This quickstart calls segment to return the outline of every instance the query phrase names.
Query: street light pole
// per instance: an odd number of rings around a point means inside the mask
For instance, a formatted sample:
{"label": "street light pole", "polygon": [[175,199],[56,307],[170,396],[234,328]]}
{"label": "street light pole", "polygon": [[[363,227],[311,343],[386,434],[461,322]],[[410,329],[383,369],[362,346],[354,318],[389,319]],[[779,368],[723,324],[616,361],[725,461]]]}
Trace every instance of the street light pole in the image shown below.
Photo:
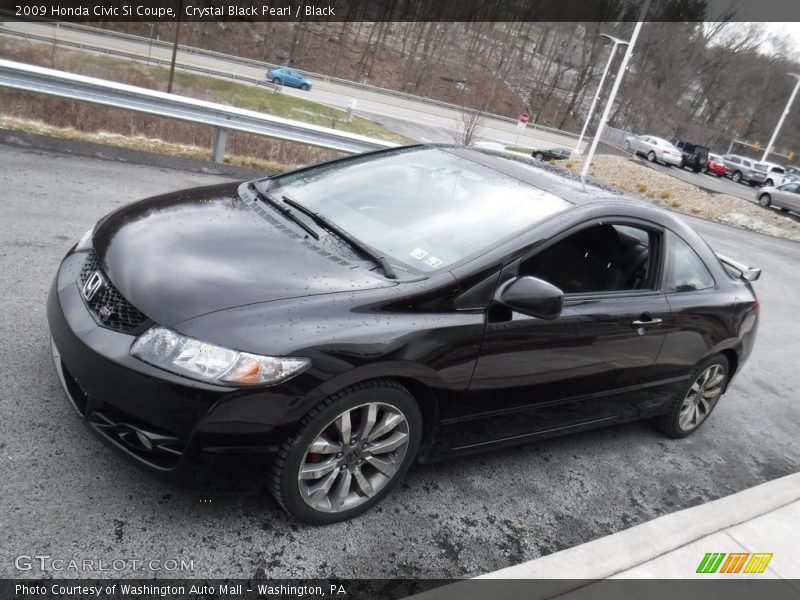
{"label": "street light pole", "polygon": [[792,104],[800,88],[800,75],[793,73],[789,73],[787,74],[797,79],[797,83],[796,83],[788,101],[771,138],[765,149],[764,153],[761,159],[762,162],[766,160],[771,148],[776,140],[785,119],[789,112]]}
{"label": "street light pole", "polygon": [[577,156],[582,155],[581,144],[596,106],[598,100],[606,77],[612,62],[618,45],[623,44],[627,44],[627,42],[606,34],[599,34],[612,41],[613,45],[596,91],[592,101],[584,124],[574,151]]}
{"label": "street light pole", "polygon": [[585,178],[589,170],[591,162],[602,134],[616,95],[622,80],[644,20],[650,4],[650,0],[646,0],[639,15],[639,20],[635,27],[619,69],[618,73],[611,91],[608,98],[596,132],[588,154],[584,162],[581,172],[581,181],[585,184]]}

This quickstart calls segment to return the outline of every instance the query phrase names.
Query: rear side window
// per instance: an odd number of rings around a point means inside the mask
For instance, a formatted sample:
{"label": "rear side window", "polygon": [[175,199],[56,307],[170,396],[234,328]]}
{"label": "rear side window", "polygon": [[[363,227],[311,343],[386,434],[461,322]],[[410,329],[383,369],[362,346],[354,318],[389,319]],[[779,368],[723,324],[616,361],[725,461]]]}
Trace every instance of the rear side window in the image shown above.
{"label": "rear side window", "polygon": [[683,292],[707,289],[715,285],[713,277],[701,259],[685,241],[676,235],[671,235],[672,254],[670,270],[667,288],[669,292]]}

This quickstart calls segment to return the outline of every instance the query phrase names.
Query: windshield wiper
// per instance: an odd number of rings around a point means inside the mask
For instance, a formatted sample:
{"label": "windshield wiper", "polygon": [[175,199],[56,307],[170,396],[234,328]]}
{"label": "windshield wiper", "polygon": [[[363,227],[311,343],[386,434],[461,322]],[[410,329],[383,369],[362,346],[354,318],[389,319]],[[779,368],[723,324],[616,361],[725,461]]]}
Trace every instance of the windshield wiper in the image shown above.
{"label": "windshield wiper", "polygon": [[325,217],[298,203],[285,195],[281,196],[285,203],[310,217],[315,222],[346,241],[351,245],[374,260],[383,270],[387,279],[398,279],[394,269],[387,259],[362,242],[357,238],[353,236]]}
{"label": "windshield wiper", "polygon": [[319,234],[312,228],[289,209],[276,200],[261,192],[254,186],[250,188],[257,194],[259,198],[266,202],[276,209],[289,219],[298,225],[311,236],[316,240],[320,239]]}

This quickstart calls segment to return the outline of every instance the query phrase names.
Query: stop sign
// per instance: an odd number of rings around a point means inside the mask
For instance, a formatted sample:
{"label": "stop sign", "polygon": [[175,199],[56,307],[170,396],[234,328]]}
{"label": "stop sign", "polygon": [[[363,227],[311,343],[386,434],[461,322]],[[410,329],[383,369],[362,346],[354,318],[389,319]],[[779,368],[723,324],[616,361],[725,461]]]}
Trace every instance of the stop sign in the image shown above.
{"label": "stop sign", "polygon": [[529,120],[529,116],[528,113],[524,112],[520,114],[519,118],[519,122],[524,123],[522,124],[527,124]]}

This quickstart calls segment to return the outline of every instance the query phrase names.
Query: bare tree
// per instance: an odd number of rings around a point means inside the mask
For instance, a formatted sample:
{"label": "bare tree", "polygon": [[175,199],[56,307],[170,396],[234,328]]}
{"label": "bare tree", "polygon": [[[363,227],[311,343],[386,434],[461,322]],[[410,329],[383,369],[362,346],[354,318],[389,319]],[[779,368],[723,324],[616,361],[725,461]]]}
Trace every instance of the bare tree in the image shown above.
{"label": "bare tree", "polygon": [[476,137],[480,132],[484,123],[485,117],[485,110],[480,109],[462,108],[460,120],[451,134],[456,144],[467,146],[473,145]]}

